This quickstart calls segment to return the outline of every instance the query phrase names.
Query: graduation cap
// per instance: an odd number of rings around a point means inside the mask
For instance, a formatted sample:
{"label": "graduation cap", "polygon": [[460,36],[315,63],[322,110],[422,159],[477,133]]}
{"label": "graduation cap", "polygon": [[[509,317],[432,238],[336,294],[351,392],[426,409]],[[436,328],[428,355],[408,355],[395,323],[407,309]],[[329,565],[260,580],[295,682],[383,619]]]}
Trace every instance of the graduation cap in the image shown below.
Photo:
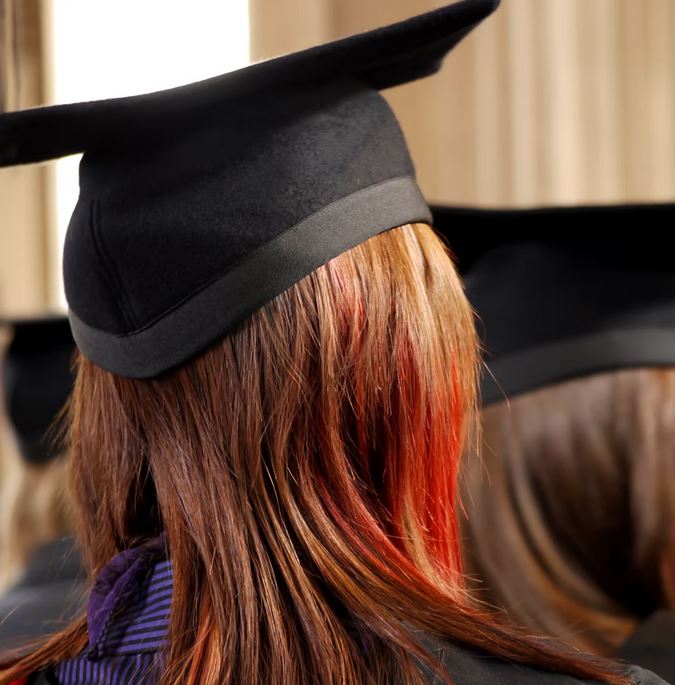
{"label": "graduation cap", "polygon": [[661,239],[675,226],[675,204],[648,204],[640,205],[595,206],[517,210],[482,210],[465,208],[439,207],[433,209],[435,228],[445,236],[450,236],[468,297],[477,313],[477,326],[483,341],[487,368],[483,379],[482,400],[485,405],[537,388],[596,373],[635,367],[675,366],[675,262]]}
{"label": "graduation cap", "polygon": [[28,462],[38,464],[45,463],[60,453],[62,448],[53,426],[71,393],[74,379],[71,367],[75,346],[66,316],[34,319],[0,320],[0,325],[10,326],[13,330],[11,340],[3,355],[1,372],[4,409],[15,436],[20,455]]}
{"label": "graduation cap", "polygon": [[415,181],[414,169],[397,120],[378,90],[431,75],[439,69],[444,57],[467,33],[496,8],[499,0],[465,0],[406,21],[275,59],[191,85],[141,96],[34,109],[0,115],[0,166],[35,162],[84,151],[80,167],[80,196],[65,239],[64,280],[74,338],[84,355],[105,369],[127,377],[153,377],[191,358],[283,291],[331,259],[384,230],[432,217]]}

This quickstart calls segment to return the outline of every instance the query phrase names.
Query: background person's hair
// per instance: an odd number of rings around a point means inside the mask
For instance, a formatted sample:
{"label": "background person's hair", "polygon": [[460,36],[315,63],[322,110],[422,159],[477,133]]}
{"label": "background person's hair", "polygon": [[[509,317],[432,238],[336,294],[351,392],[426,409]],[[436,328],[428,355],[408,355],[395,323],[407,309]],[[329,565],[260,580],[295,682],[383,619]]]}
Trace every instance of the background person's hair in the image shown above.
{"label": "background person's hair", "polygon": [[638,369],[601,374],[556,385],[523,395],[483,410],[483,463],[468,458],[462,478],[467,512],[464,528],[467,570],[481,599],[506,610],[512,622],[604,655],[612,655],[645,616],[659,608],[675,608],[675,402],[675,369]]}
{"label": "background person's hair", "polygon": [[[192,362],[155,380],[131,380],[110,374],[81,359],[72,410],[72,468],[84,552],[95,574],[116,553],[165,530],[175,577],[168,651],[162,683],[175,685],[278,684],[349,685],[426,682],[419,668],[421,630],[520,661],[618,683],[627,682],[606,667],[560,655],[500,627],[470,608],[462,590],[454,496],[464,430],[474,416],[476,349],[472,315],[446,251],[429,226],[413,225],[388,231],[339,256],[289,289]],[[0,678],[1,683],[80,652],[87,642],[84,618]]]}
{"label": "background person's hair", "polygon": [[[68,479],[66,459],[58,457],[46,464],[30,464],[19,458],[10,445],[10,440],[5,440],[0,460],[0,593],[4,593],[21,575],[28,565],[31,555],[43,544],[72,532],[71,513],[68,504]],[[0,425],[0,430],[6,429]]]}

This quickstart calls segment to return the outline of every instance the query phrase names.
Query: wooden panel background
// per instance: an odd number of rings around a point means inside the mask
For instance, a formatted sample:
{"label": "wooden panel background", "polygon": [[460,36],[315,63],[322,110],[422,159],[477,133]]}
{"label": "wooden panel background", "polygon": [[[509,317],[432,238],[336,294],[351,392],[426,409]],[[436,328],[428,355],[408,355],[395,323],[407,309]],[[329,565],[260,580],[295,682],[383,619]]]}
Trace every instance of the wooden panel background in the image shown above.
{"label": "wooden panel background", "polygon": [[[387,93],[401,121],[413,151],[422,188],[431,200],[468,204],[509,205],[666,200],[675,198],[675,40],[675,2],[666,0],[503,0],[501,8],[451,55],[440,75]],[[252,0],[252,57],[258,59],[401,19],[445,4],[428,0]]]}
{"label": "wooden panel background", "polygon": [[[49,230],[52,220],[52,206],[50,202],[49,172],[45,166],[32,166],[0,170],[0,314],[28,313],[43,310],[50,301],[49,277],[51,268],[49,257]],[[13,110],[39,105],[48,100],[48,72],[45,68],[44,2],[40,0],[0,0],[0,109]]]}

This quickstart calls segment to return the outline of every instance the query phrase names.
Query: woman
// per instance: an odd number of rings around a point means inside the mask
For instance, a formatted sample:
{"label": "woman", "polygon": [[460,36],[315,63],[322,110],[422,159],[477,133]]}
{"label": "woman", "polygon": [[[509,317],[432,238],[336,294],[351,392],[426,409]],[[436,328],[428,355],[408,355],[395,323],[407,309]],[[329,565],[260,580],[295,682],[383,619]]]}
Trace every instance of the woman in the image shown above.
{"label": "woman", "polygon": [[[41,671],[43,680],[60,683],[315,683],[330,684],[450,682],[569,683],[592,677],[608,683],[659,682],[642,673],[625,674],[603,663],[572,657],[503,629],[471,608],[461,586],[453,497],[458,455],[473,401],[474,341],[469,310],[447,256],[432,232],[397,122],[376,89],[430,74],[451,47],[495,5],[471,0],[394,26],[260,65],[185,89],[133,99],[17,115],[3,120],[17,144],[5,156],[22,162],[83,147],[81,194],[66,240],[65,275],[71,322],[81,354],[72,410],[72,467],[83,549],[96,578],[86,618],[3,672],[0,683]],[[58,150],[52,134],[64,124]]]}
{"label": "woman", "polygon": [[[478,314],[489,359],[483,394],[483,465],[467,459],[465,490],[468,569],[483,600],[506,609],[513,622],[601,655],[631,659],[669,679],[675,678],[675,431],[675,319],[674,314],[675,272],[657,236],[674,222],[674,205],[646,205],[502,212],[449,210],[436,213],[437,224],[465,234],[493,237],[458,246],[466,273],[467,292]],[[640,226],[640,241],[630,236],[598,237],[598,226]]]}

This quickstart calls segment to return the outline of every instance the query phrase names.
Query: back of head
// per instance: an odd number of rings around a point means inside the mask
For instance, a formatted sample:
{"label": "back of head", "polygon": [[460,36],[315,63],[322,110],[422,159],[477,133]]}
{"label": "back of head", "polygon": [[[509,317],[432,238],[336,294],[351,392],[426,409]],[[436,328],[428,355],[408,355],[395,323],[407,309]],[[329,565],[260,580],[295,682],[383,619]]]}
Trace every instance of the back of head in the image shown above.
{"label": "back of head", "polygon": [[642,619],[660,607],[675,608],[675,499],[672,492],[675,470],[675,369],[640,369],[600,374],[541,389],[486,408],[483,413],[483,462],[467,459],[464,482],[469,513],[466,519],[468,572],[477,579],[474,587],[485,601],[506,609],[514,622],[556,636],[587,650],[612,655]]}
{"label": "back of head", "polygon": [[81,359],[74,401],[72,437],[74,479],[85,551],[96,568],[133,542],[166,532],[175,574],[171,650],[165,682],[229,682],[234,675],[245,682],[415,682],[416,668],[405,650],[414,651],[410,630],[434,624],[434,601],[456,594],[458,565],[452,491],[465,417],[472,407],[475,354],[470,311],[444,249],[427,226],[407,226],[378,236],[331,261],[258,311],[236,331],[181,368],[152,381],[124,379]]}

